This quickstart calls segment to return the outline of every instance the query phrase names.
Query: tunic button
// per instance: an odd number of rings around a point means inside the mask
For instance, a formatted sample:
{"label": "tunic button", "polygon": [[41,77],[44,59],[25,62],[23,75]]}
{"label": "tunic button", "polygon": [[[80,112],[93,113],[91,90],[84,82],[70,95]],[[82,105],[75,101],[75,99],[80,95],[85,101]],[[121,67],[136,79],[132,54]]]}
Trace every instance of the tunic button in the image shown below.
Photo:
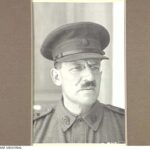
{"label": "tunic button", "polygon": [[70,118],[68,116],[64,116],[63,120],[66,125],[69,125],[70,123]]}

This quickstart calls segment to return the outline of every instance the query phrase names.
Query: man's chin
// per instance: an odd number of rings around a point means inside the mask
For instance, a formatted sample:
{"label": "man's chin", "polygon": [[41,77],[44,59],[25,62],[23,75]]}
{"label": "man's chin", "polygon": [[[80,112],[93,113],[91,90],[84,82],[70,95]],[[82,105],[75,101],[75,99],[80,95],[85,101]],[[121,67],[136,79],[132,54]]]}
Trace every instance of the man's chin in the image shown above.
{"label": "man's chin", "polygon": [[88,99],[86,100],[94,99],[98,99],[96,97],[97,93],[94,91],[87,91],[80,93],[79,97],[81,97],[83,99]]}
{"label": "man's chin", "polygon": [[86,105],[91,105],[95,103],[97,99],[92,97],[86,97],[88,98],[84,97],[82,98],[81,96],[81,104]]}
{"label": "man's chin", "polygon": [[81,95],[81,92],[83,94],[87,94],[85,93],[90,94],[95,93],[97,91],[94,89],[84,89],[86,90],[81,90],[79,91]]}

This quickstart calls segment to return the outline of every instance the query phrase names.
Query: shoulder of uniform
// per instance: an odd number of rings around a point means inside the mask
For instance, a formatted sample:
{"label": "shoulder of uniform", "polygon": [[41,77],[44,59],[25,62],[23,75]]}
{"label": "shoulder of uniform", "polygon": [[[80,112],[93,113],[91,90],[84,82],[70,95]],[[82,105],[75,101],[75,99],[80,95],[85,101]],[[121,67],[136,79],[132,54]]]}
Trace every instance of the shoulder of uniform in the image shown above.
{"label": "shoulder of uniform", "polygon": [[124,115],[125,114],[125,110],[121,108],[108,104],[104,106],[106,107],[106,108],[110,110],[119,114]]}
{"label": "shoulder of uniform", "polygon": [[50,105],[46,106],[38,105],[34,105],[33,110],[33,119],[34,121],[46,116],[51,114],[51,116],[54,111],[54,107],[53,107]]}

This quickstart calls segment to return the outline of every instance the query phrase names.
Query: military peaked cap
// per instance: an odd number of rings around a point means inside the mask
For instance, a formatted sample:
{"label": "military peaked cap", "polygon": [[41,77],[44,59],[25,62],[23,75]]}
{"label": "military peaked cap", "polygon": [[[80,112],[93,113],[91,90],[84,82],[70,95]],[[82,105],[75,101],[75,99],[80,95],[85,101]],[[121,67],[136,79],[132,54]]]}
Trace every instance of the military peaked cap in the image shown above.
{"label": "military peaked cap", "polygon": [[41,50],[42,55],[48,59],[52,60],[56,62],[70,61],[82,59],[91,58],[95,58],[108,59],[105,55],[104,49],[107,47],[110,41],[110,37],[108,32],[106,28],[99,24],[94,23],[90,22],[75,22],[77,23],[72,23],[64,25],[58,28],[49,34],[44,41],[42,45]]}

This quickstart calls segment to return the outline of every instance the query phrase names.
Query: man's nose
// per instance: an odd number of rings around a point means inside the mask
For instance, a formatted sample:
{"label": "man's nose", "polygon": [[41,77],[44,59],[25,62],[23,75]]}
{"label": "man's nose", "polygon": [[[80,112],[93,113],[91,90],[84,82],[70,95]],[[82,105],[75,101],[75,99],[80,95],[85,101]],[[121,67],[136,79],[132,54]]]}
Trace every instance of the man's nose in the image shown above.
{"label": "man's nose", "polygon": [[84,70],[83,73],[83,78],[88,81],[93,81],[94,79],[94,75],[92,69],[87,65],[86,65]]}

